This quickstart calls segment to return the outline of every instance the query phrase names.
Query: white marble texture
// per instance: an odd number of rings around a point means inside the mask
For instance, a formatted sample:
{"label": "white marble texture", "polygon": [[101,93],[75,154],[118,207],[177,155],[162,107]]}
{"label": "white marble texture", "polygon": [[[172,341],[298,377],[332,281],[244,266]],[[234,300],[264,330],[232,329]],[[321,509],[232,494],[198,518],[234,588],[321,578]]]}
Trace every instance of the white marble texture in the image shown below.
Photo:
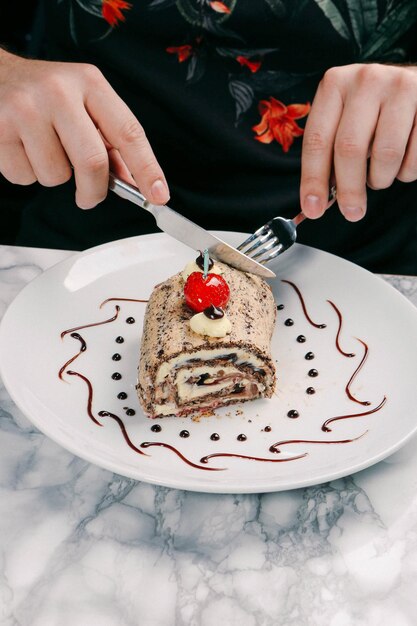
{"label": "white marble texture", "polygon": [[[417,439],[373,468],[336,482],[290,492],[261,495],[208,495],[167,489],[141,483],[107,472],[73,456],[38,432],[18,410],[0,382],[0,626],[414,626],[417,622]],[[0,246],[0,317],[15,294],[35,275],[71,253]],[[417,305],[417,277],[385,277]]]}

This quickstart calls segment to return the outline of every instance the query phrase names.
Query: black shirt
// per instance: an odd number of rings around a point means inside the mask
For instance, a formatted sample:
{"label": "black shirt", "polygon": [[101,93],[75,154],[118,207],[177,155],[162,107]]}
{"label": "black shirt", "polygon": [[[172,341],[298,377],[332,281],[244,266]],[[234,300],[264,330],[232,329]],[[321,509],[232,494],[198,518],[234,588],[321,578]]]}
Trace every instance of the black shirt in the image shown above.
{"label": "black shirt", "polygon": [[[50,0],[44,3],[44,30],[45,58],[95,63],[140,120],[167,178],[171,192],[171,206],[207,228],[251,232],[277,214],[292,218],[299,210],[300,160],[303,128],[319,81],[328,67],[359,62],[414,62],[417,58],[417,3],[413,0],[328,0],[226,0],[222,2],[203,0],[86,0]],[[307,221],[299,228],[299,241],[343,256],[375,271],[417,273],[417,184],[396,183],[389,189],[376,192],[368,190],[368,213],[362,221],[348,224],[335,206],[319,221]],[[58,188],[41,190],[24,212],[18,244],[82,249],[108,240],[157,230],[152,216],[113,196],[91,211],[80,211],[74,204],[73,182]]]}

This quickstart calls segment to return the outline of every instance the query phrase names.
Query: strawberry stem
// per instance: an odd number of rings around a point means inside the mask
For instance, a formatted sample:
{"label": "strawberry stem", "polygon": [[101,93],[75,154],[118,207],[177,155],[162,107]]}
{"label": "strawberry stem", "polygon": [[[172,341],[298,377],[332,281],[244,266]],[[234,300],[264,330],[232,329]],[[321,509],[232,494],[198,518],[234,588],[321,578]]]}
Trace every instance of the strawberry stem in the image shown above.
{"label": "strawberry stem", "polygon": [[208,249],[206,248],[203,253],[204,258],[204,262],[203,267],[204,268],[203,275],[203,277],[204,281],[207,277],[209,266],[209,256]]}

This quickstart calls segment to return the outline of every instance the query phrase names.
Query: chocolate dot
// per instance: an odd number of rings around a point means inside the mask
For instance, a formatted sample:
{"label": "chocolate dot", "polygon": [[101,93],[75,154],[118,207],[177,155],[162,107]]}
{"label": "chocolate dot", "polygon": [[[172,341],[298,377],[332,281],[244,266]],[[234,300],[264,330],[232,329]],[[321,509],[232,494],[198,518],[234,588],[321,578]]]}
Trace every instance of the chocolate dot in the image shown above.
{"label": "chocolate dot", "polygon": [[309,387],[306,389],[306,393],[310,395],[315,394],[315,389],[313,387]]}
{"label": "chocolate dot", "polygon": [[224,317],[224,312],[222,308],[220,307],[215,307],[215,306],[211,304],[210,306],[206,308],[203,312],[205,316],[209,319],[214,320],[220,319]]}
{"label": "chocolate dot", "polygon": [[128,396],[126,392],[120,392],[117,396],[118,399],[123,400],[127,398]]}
{"label": "chocolate dot", "polygon": [[115,380],[119,380],[123,377],[122,376],[119,372],[116,372],[112,374],[112,379]]}
{"label": "chocolate dot", "polygon": [[302,343],[304,343],[306,341],[306,337],[303,335],[299,335],[297,338],[297,342]]}
{"label": "chocolate dot", "polygon": [[151,431],[154,432],[161,432],[162,428],[159,424],[155,424],[151,426]]}
{"label": "chocolate dot", "polygon": [[179,434],[180,437],[184,438],[188,438],[190,435],[189,431],[187,430],[182,430]]}
{"label": "chocolate dot", "polygon": [[287,416],[290,418],[298,418],[299,416],[299,412],[297,410],[293,409],[289,411],[288,410]]}
{"label": "chocolate dot", "polygon": [[137,412],[133,409],[129,408],[126,411],[126,415],[129,416],[134,416],[136,413]]}
{"label": "chocolate dot", "polygon": [[112,360],[116,361],[120,361],[122,357],[121,356],[119,353],[115,353],[114,355],[113,353]]}
{"label": "chocolate dot", "polygon": [[129,317],[126,319],[126,323],[129,324],[133,324],[135,323],[135,319],[133,317]]}
{"label": "chocolate dot", "polygon": [[285,304],[280,304],[278,305],[277,306],[277,310],[283,310],[285,308],[284,305]]}
{"label": "chocolate dot", "polygon": [[308,352],[307,354],[306,352],[305,359],[307,360],[311,360],[315,358],[315,356],[313,352]]}
{"label": "chocolate dot", "polygon": [[124,338],[122,336],[118,336],[115,340],[117,344],[118,343],[119,344],[124,343]]}
{"label": "chocolate dot", "polygon": [[308,376],[313,377],[317,377],[319,373],[316,369],[311,369],[310,371],[309,369]]}
{"label": "chocolate dot", "polygon": [[244,434],[242,433],[238,435],[237,438],[238,441],[245,441],[247,440],[247,436]]}
{"label": "chocolate dot", "polygon": [[271,426],[265,426],[265,428],[263,430],[266,432],[271,432],[272,429]]}
{"label": "chocolate dot", "polygon": [[217,433],[213,433],[210,437],[211,440],[214,441],[218,441],[220,439],[220,435]]}
{"label": "chocolate dot", "polygon": [[289,327],[289,326],[293,326],[294,325],[294,321],[290,318],[289,318],[285,320],[284,324]]}

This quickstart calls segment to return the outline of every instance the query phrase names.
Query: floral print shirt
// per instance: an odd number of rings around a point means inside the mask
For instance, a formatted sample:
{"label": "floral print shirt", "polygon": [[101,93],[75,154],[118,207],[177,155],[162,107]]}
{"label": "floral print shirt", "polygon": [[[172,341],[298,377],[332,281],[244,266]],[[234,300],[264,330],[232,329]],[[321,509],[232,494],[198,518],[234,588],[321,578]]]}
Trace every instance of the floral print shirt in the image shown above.
{"label": "floral print shirt", "polygon": [[[98,66],[142,122],[171,186],[173,206],[206,227],[250,231],[277,214],[292,216],[299,210],[298,189],[303,129],[319,82],[328,67],[353,63],[408,63],[417,60],[417,0],[48,0],[45,4],[46,27],[44,40],[49,58],[91,62]],[[370,198],[369,221],[347,226],[335,209],[323,219],[326,229],[307,223],[300,232],[303,241],[351,257],[377,270],[382,248],[383,221],[388,220],[391,209],[388,190]],[[379,235],[377,250],[371,244]]]}

